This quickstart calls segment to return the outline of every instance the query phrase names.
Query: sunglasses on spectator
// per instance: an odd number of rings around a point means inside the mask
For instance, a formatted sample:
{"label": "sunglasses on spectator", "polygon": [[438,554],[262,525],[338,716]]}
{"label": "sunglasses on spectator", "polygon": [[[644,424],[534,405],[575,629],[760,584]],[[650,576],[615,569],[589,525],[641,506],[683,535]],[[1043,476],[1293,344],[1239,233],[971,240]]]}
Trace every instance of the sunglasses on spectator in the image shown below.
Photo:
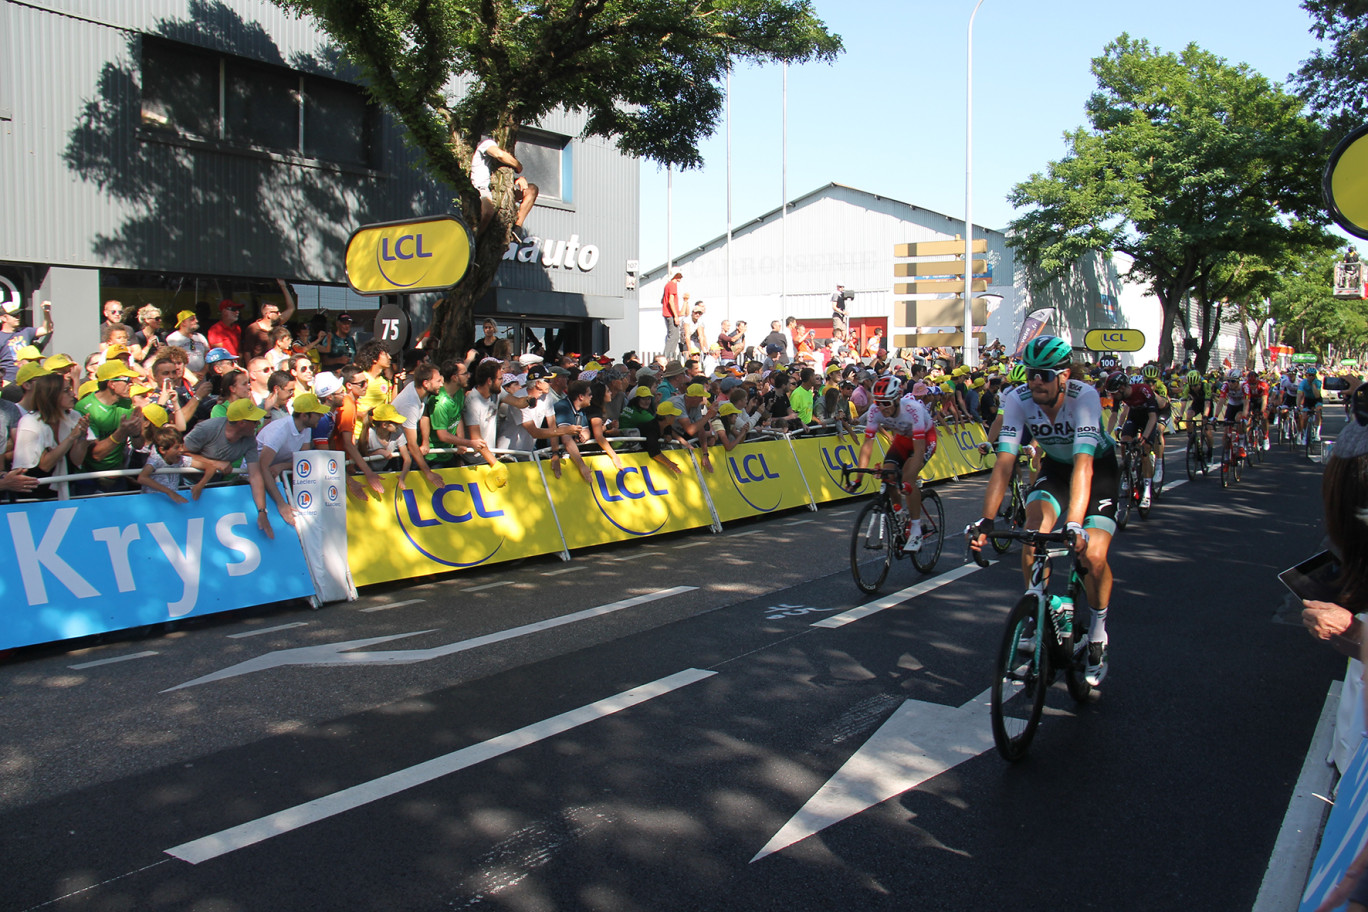
{"label": "sunglasses on spectator", "polygon": [[1054,381],[1062,371],[1060,370],[1040,368],[1027,368],[1027,380],[1039,380],[1046,383]]}

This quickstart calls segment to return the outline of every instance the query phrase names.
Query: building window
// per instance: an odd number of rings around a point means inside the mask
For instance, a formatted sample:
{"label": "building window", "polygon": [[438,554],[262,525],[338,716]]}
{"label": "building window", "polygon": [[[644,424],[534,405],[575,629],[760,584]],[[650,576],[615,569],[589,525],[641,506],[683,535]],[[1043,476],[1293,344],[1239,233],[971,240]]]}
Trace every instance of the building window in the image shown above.
{"label": "building window", "polygon": [[306,158],[376,168],[373,137],[378,124],[378,111],[359,86],[145,37],[142,52],[142,127],[190,139],[285,153]]}
{"label": "building window", "polygon": [[516,156],[523,166],[523,176],[540,188],[540,198],[560,200],[567,203],[573,201],[572,185],[573,169],[572,147],[568,137],[528,130],[520,132],[516,148]]}

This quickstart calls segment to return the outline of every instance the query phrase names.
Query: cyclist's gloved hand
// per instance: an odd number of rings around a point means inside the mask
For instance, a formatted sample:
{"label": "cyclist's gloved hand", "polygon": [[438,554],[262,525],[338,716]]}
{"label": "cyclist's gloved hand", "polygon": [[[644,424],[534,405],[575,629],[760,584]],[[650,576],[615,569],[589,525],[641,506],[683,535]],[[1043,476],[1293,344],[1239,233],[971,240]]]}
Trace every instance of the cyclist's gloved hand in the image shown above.
{"label": "cyclist's gloved hand", "polygon": [[965,532],[966,537],[974,539],[984,535],[990,535],[994,528],[994,520],[989,518],[981,518],[975,522],[971,523],[966,527]]}
{"label": "cyclist's gloved hand", "polygon": [[1080,524],[1076,522],[1067,522],[1065,528],[1067,532],[1073,535],[1076,543],[1080,541],[1086,546],[1089,541],[1089,536],[1087,530]]}
{"label": "cyclist's gloved hand", "polygon": [[841,486],[847,493],[854,494],[858,492],[862,483],[862,479],[858,476],[845,475]]}

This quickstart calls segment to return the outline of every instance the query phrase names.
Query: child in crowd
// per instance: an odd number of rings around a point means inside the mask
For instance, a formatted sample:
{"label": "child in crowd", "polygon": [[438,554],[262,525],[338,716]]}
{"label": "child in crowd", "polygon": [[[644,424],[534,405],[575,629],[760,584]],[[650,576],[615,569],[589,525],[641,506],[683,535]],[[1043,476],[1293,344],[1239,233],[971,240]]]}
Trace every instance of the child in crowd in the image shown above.
{"label": "child in crowd", "polygon": [[[155,450],[148,454],[147,460],[136,479],[143,489],[143,493],[164,493],[178,504],[185,504],[188,500],[177,491],[184,485],[184,475],[164,470],[191,467],[190,457],[186,454],[181,433],[173,427],[164,424],[153,429],[150,437]],[[196,500],[203,489],[198,483],[193,492]]]}
{"label": "child in crowd", "polygon": [[[411,467],[412,459],[407,446],[403,428],[404,418],[393,406],[387,403],[376,407],[368,416],[360,447],[362,454],[376,471],[399,471],[398,490],[406,490],[406,477]],[[373,461],[371,457],[384,457]]]}

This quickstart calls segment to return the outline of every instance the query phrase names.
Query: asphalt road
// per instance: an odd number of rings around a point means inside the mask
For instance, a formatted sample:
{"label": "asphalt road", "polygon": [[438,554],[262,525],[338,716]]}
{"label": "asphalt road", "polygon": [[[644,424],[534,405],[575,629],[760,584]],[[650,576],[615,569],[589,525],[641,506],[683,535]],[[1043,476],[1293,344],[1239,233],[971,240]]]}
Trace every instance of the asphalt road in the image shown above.
{"label": "asphalt road", "polygon": [[[1010,766],[992,751],[985,699],[1003,619],[1022,588],[1016,555],[978,571],[951,545],[929,578],[899,561],[879,598],[861,596],[848,576],[847,545],[854,504],[578,554],[568,565],[551,557],[363,593],[361,601],[314,611],[292,605],[198,622],[170,634],[73,650],[24,650],[0,668],[0,910],[504,910],[1245,909],[1251,907],[1327,691],[1344,664],[1302,631],[1275,574],[1320,547],[1319,466],[1280,450],[1225,491],[1213,477],[1173,487],[1113,545],[1112,672],[1095,701],[1078,709],[1058,685],[1027,760]],[[983,479],[940,485],[952,528],[977,515]]]}

